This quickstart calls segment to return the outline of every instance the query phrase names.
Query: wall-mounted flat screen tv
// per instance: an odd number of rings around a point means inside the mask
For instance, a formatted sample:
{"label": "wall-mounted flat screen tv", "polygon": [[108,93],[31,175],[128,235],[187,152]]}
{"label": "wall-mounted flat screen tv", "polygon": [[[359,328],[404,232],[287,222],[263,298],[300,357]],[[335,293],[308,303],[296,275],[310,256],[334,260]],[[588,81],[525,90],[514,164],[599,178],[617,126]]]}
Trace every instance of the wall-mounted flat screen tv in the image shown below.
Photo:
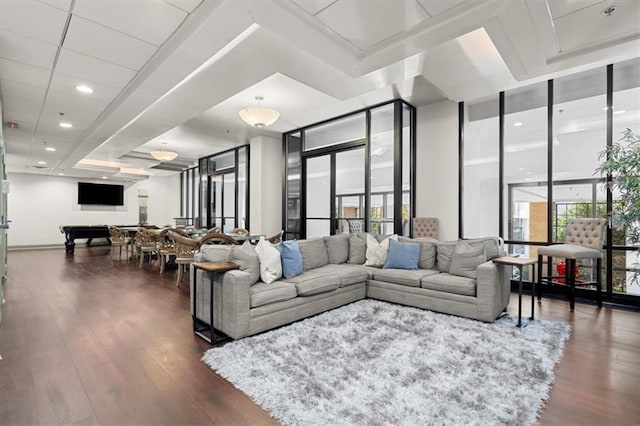
{"label": "wall-mounted flat screen tv", "polygon": [[111,205],[120,206],[124,205],[124,186],[120,185],[98,184],[82,182],[78,182],[78,204],[83,205]]}

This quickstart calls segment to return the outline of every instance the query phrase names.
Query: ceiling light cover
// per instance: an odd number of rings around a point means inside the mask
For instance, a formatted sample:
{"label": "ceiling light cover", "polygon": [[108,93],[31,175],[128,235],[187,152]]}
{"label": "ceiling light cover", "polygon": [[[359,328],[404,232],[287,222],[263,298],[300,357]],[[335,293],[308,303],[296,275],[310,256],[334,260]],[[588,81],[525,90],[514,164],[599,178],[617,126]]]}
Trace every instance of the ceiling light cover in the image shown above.
{"label": "ceiling light cover", "polygon": [[74,126],[70,123],[66,122],[60,122],[59,125],[59,127],[64,128],[71,128]]}
{"label": "ceiling light cover", "polygon": [[150,153],[152,157],[159,161],[170,161],[176,158],[179,155],[175,152],[169,151],[151,151]]}
{"label": "ceiling light cover", "polygon": [[91,94],[95,93],[94,92],[92,88],[86,85],[77,85],[76,88],[76,90],[82,93]]}
{"label": "ceiling light cover", "polygon": [[277,121],[280,115],[279,111],[271,108],[263,107],[259,103],[264,99],[258,95],[255,99],[259,106],[246,108],[239,111],[240,118],[246,123],[252,126],[261,128],[271,125]]}

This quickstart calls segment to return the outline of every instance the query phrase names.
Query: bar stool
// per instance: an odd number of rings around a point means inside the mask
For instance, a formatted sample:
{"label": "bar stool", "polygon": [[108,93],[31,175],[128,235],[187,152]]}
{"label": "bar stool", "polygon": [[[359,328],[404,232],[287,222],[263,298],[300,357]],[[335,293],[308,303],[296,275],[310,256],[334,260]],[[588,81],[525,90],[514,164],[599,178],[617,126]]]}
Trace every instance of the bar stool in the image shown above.
{"label": "bar stool", "polygon": [[597,301],[598,307],[602,307],[602,297],[601,266],[603,253],[602,249],[606,226],[606,219],[570,219],[565,229],[565,244],[557,244],[538,248],[538,300],[541,300],[542,292],[542,278],[548,279],[551,284],[554,276],[542,277],[542,256],[548,256],[550,260],[554,257],[566,258],[565,283],[569,288],[569,295],[570,309],[574,312],[575,302],[576,273],[575,275],[576,260],[591,259],[596,261],[596,282],[581,282],[577,285],[596,285],[597,291]]}

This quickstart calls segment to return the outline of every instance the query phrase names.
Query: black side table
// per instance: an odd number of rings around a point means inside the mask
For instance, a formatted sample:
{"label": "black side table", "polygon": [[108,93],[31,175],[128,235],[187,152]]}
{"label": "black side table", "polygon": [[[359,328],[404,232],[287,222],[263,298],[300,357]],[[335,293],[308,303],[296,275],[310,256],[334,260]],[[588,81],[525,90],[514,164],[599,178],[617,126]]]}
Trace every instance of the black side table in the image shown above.
{"label": "black side table", "polygon": [[[523,280],[523,270],[524,266],[531,265],[535,276],[535,266],[538,260],[531,258],[523,258],[517,257],[505,256],[493,259],[493,262],[497,264],[511,266],[518,268],[519,272],[519,286],[518,290],[519,294],[518,303],[518,322],[517,327],[522,327],[522,322],[521,318],[522,306]],[[534,306],[535,292],[535,279],[532,279],[531,315],[528,320],[534,320],[534,312],[535,304]]]}
{"label": "black side table", "polygon": [[[193,282],[193,312],[192,316],[194,333],[211,344],[215,344],[227,339],[227,336],[216,336],[214,325],[214,283],[217,274],[231,270],[238,269],[239,265],[229,262],[197,262],[192,264],[194,269],[192,278]],[[199,269],[210,273],[210,299],[209,314],[210,322],[209,324],[197,317],[197,284],[196,273]]]}

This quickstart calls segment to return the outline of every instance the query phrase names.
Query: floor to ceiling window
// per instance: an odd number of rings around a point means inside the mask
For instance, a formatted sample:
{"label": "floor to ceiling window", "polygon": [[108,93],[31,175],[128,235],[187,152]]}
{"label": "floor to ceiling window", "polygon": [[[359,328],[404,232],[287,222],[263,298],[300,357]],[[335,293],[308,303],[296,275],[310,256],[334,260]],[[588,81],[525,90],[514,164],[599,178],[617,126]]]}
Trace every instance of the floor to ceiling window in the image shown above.
{"label": "floor to ceiling window", "polygon": [[395,233],[409,235],[413,208],[412,180],[414,175],[412,159],[415,140],[415,108],[401,101],[397,100],[288,133],[283,136],[287,165],[284,175],[285,206],[283,225],[286,239],[306,238],[333,234],[366,231],[383,234]]}
{"label": "floor to ceiling window", "polygon": [[[465,125],[460,148],[462,154],[461,183],[462,196],[461,237],[468,238],[497,233],[505,239],[509,252],[536,258],[538,246],[563,241],[565,225],[570,218],[606,218],[616,206],[616,193],[608,203],[605,178],[596,173],[600,153],[627,128],[640,132],[640,58],[502,92],[497,98],[462,104],[461,122]],[[618,303],[639,305],[640,288],[633,278],[633,263],[637,261],[636,254],[627,244],[624,229],[612,229],[612,244],[604,247],[603,276],[607,284],[603,289],[608,300]],[[580,276],[588,280],[594,273],[591,264],[580,264]],[[595,298],[594,289],[582,292],[583,298]],[[547,274],[555,274],[554,264],[547,264]]]}

